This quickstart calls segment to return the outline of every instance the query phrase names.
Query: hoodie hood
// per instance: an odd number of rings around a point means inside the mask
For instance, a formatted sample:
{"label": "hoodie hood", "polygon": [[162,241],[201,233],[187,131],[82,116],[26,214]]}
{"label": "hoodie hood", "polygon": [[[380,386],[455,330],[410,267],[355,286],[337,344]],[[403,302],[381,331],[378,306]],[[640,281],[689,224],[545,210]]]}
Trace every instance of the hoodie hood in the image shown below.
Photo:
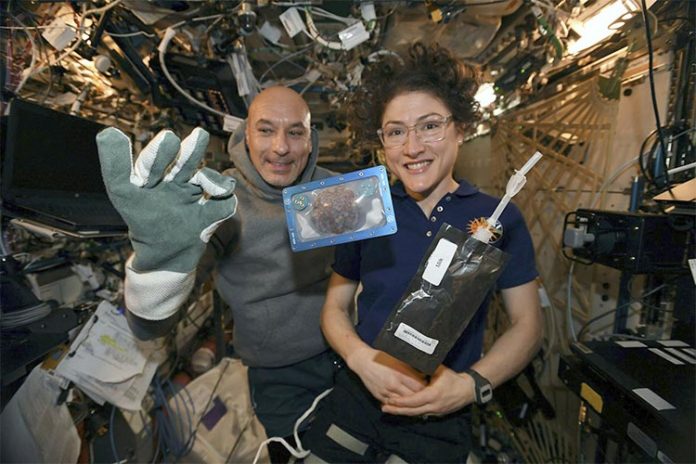
{"label": "hoodie hood", "polygon": [[[282,198],[282,189],[272,186],[265,182],[252,163],[245,142],[245,135],[246,121],[244,121],[229,138],[227,148],[228,152],[237,170],[245,179],[251,188],[255,190],[257,195],[263,198]],[[311,181],[313,178],[318,158],[318,136],[316,131],[313,127],[311,130],[311,137],[312,147],[306,167],[295,182],[295,184],[299,184]]]}

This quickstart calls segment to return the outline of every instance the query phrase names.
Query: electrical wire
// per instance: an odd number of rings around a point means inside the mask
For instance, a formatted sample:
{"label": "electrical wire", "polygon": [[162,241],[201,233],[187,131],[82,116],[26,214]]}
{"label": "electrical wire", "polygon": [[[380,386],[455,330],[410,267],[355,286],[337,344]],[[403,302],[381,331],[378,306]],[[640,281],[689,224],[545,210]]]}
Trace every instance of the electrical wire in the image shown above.
{"label": "electrical wire", "polygon": [[300,49],[285,56],[277,61],[262,73],[258,80],[261,84],[262,88],[264,84],[264,79],[266,75],[279,65],[289,60],[290,59],[302,54],[306,53],[309,49],[313,47],[313,44],[310,44]]}
{"label": "electrical wire", "polygon": [[567,327],[572,339],[576,342],[578,341],[578,337],[575,332],[572,311],[572,280],[575,263],[575,261],[572,261],[569,268],[567,280],[567,298],[566,307]]}
{"label": "electrical wire", "polygon": [[[19,27],[9,26],[0,26],[0,29],[11,30],[9,31],[20,30],[25,30],[29,29],[34,30],[38,30],[61,29],[71,29],[77,31],[78,33],[79,29],[69,24],[66,24],[62,26],[54,26],[50,25],[42,26],[23,26]],[[16,21],[16,17],[14,15],[9,15],[12,16]]]}
{"label": "electrical wire", "polygon": [[[195,406],[189,393],[185,388],[181,389],[189,398],[176,394],[172,385],[168,380],[163,384],[158,374],[155,374],[152,384],[155,404],[154,413],[156,422],[158,426],[158,445],[165,456],[169,455],[179,459],[187,455],[191,450],[195,442],[196,430],[193,425],[192,417],[195,412]],[[169,391],[170,395],[174,402],[174,409],[171,408],[165,390],[165,384]],[[191,406],[189,408],[186,399]]]}
{"label": "electrical wire", "polygon": [[616,312],[619,310],[629,306],[635,302],[639,301],[659,291],[664,288],[668,284],[664,283],[653,289],[630,301],[610,310],[604,312],[590,319],[584,323],[579,332],[577,336],[578,339],[581,339],[584,334],[591,324],[598,320],[603,318]]}
{"label": "electrical wire", "polygon": [[[148,435],[150,442],[154,444],[155,440],[155,436],[157,432],[156,425],[154,429],[147,420],[142,411],[143,410],[139,410],[139,415],[142,422]],[[157,444],[153,451],[153,455],[152,464],[155,464],[160,450],[160,443],[157,439]]]}
{"label": "electrical wire", "polygon": [[648,9],[645,0],[641,0],[641,11],[645,29],[645,33],[648,52],[648,59],[649,65],[648,69],[649,85],[651,97],[652,107],[654,114],[656,127],[656,131],[662,155],[662,160],[664,171],[665,183],[669,192],[674,197],[670,184],[668,170],[667,158],[668,154],[664,139],[657,101],[654,79],[654,54],[652,42],[652,36],[648,19]]}
{"label": "electrical wire", "polygon": [[[655,164],[653,156],[659,143],[658,140],[654,140],[650,148],[646,150],[647,143],[656,135],[657,131],[653,130],[643,141],[640,148],[640,154],[638,159],[640,171],[643,176],[658,192],[664,187],[657,183],[654,175],[650,172],[649,167]],[[687,134],[696,131],[696,129],[689,128],[675,134],[668,134],[668,143],[673,143]],[[666,171],[669,176],[694,168],[693,163],[669,169]],[[691,144],[690,139],[686,136],[685,140],[691,150]],[[674,127],[664,127],[663,130],[672,130]]]}
{"label": "electrical wire", "polygon": [[373,52],[368,55],[367,60],[368,62],[373,63],[378,61],[385,56],[389,56],[395,58],[402,66],[404,63],[403,58],[399,54],[394,51],[387,49],[382,49]]}
{"label": "electrical wire", "polygon": [[318,31],[314,23],[312,16],[312,9],[308,7],[305,7],[305,20],[307,28],[302,30],[309,38],[322,45],[330,49],[335,50],[344,50],[345,48],[342,42],[330,41],[322,37]]}
{"label": "electrical wire", "polygon": [[590,204],[591,204],[593,208],[598,206],[598,203],[602,193],[606,191],[614,181],[617,178],[630,167],[633,166],[636,161],[640,161],[641,157],[640,155],[637,157],[629,160],[625,162],[616,169],[603,183],[595,194],[595,196]]}
{"label": "electrical wire", "polygon": [[109,31],[105,31],[105,33],[113,37],[118,37],[125,38],[138,36],[142,35],[150,38],[154,38],[158,36],[157,35],[143,31],[138,31],[130,33],[114,33]]}
{"label": "electrical wire", "polygon": [[227,118],[227,114],[217,110],[196,99],[192,96],[176,82],[166,66],[165,59],[166,51],[170,42],[177,33],[177,30],[171,27],[168,27],[158,47],[160,66],[165,76],[172,86],[189,101],[197,106],[223,118]]}
{"label": "electrical wire", "polygon": [[332,13],[319,7],[313,6],[311,9],[313,14],[340,22],[350,26],[355,23],[359,21],[355,18],[351,17],[343,17]]}
{"label": "electrical wire", "polygon": [[314,2],[310,1],[303,2],[299,1],[271,1],[271,4],[275,6],[286,6],[290,7],[305,6],[312,6]]}
{"label": "electrical wire", "polygon": [[113,2],[102,7],[95,8],[90,10],[87,10],[83,12],[83,17],[89,16],[93,14],[96,14],[103,13],[113,8],[122,2],[124,0],[114,0]]}
{"label": "electrical wire", "polygon": [[[54,60],[54,63],[58,63],[74,52],[82,43],[84,39],[83,38],[84,27],[80,26],[78,29],[77,39],[74,44],[67,49],[64,53]],[[83,19],[94,14],[101,13],[111,9],[120,4],[124,0],[114,0],[113,2],[103,7],[87,10],[86,7],[83,7],[82,17]],[[28,77],[31,77],[44,70],[50,64],[40,67],[29,73]]]}
{"label": "electrical wire", "polygon": [[645,159],[646,154],[645,152],[645,148],[649,139],[658,132],[654,130],[649,133],[643,141],[641,145],[638,158],[640,171],[643,176],[648,182],[653,183],[653,179],[652,174],[648,173],[647,169],[645,165]]}
{"label": "electrical wire", "polygon": [[[158,450],[162,452],[164,456],[174,456],[177,460],[189,454],[195,445],[197,432],[204,417],[210,406],[227,369],[230,363],[226,363],[220,374],[204,407],[200,412],[200,417],[194,427],[193,418],[196,413],[196,406],[188,390],[184,385],[177,394],[170,380],[166,379],[163,384],[157,373],[153,379],[152,386],[155,401],[154,414],[157,426]],[[165,384],[169,391],[170,395],[174,402],[174,410],[170,408],[165,389]]]}
{"label": "electrical wire", "polygon": [[24,75],[14,91],[17,96],[29,78],[33,73],[34,67],[35,69],[38,53],[37,45],[33,36],[30,32],[25,24],[18,18],[13,15],[10,15],[13,20],[22,26],[23,31],[27,36],[31,44],[32,48],[32,55],[29,67],[23,72]]}
{"label": "electrical wire", "polygon": [[[269,51],[282,59],[290,53],[297,51],[297,47],[289,46],[279,43],[271,47],[262,47],[256,48],[250,53]],[[306,70],[306,66],[302,66],[292,61],[287,61],[288,64],[293,66],[304,73]],[[266,43],[271,44],[273,43],[264,38]],[[278,50],[278,48],[286,51],[285,54]],[[312,46],[310,43],[310,47]]]}
{"label": "electrical wire", "polygon": [[[189,438],[184,444],[184,448],[181,455],[184,456],[190,453],[195,442],[196,430],[191,428],[193,422],[192,418],[195,413],[195,405],[189,391],[185,387],[180,390],[185,394],[183,395],[178,395],[174,389],[172,382],[167,378],[166,383],[171,393],[171,395],[174,399],[178,414],[179,408],[179,397],[183,405],[183,408],[186,414],[187,423],[189,424]],[[177,414],[181,420],[181,425],[180,429],[182,436],[184,432],[184,424],[182,415]],[[190,410],[186,405],[184,396],[186,396],[186,400],[193,406]]]}

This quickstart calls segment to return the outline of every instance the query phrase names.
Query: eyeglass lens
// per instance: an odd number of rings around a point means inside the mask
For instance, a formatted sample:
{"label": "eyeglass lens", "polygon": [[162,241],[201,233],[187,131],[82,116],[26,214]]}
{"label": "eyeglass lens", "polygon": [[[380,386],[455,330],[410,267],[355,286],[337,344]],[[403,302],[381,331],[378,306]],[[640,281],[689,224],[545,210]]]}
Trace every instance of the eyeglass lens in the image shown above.
{"label": "eyeglass lens", "polygon": [[443,139],[445,135],[445,131],[449,117],[435,117],[421,121],[410,127],[402,124],[388,124],[381,130],[380,135],[385,146],[397,146],[404,145],[408,137],[409,130],[413,129],[420,141],[426,143],[439,141]]}

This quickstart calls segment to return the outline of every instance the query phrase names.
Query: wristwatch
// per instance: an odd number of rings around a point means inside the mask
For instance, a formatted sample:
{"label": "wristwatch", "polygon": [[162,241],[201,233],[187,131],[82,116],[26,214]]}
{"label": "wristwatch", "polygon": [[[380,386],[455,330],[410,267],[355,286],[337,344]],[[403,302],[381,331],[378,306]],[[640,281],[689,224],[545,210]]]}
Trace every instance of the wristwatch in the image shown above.
{"label": "wristwatch", "polygon": [[493,388],[490,382],[484,377],[473,369],[469,369],[465,372],[472,377],[475,383],[475,400],[477,404],[482,405],[488,402],[492,399],[493,395]]}

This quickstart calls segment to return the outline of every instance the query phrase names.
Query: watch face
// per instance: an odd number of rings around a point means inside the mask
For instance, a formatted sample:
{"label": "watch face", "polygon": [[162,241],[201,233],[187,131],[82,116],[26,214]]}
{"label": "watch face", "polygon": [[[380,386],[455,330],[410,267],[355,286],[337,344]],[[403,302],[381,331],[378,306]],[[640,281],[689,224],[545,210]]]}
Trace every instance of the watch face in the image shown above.
{"label": "watch face", "polygon": [[480,388],[479,393],[480,403],[483,404],[488,402],[492,399],[493,395],[493,390],[491,385],[490,384],[486,384]]}

